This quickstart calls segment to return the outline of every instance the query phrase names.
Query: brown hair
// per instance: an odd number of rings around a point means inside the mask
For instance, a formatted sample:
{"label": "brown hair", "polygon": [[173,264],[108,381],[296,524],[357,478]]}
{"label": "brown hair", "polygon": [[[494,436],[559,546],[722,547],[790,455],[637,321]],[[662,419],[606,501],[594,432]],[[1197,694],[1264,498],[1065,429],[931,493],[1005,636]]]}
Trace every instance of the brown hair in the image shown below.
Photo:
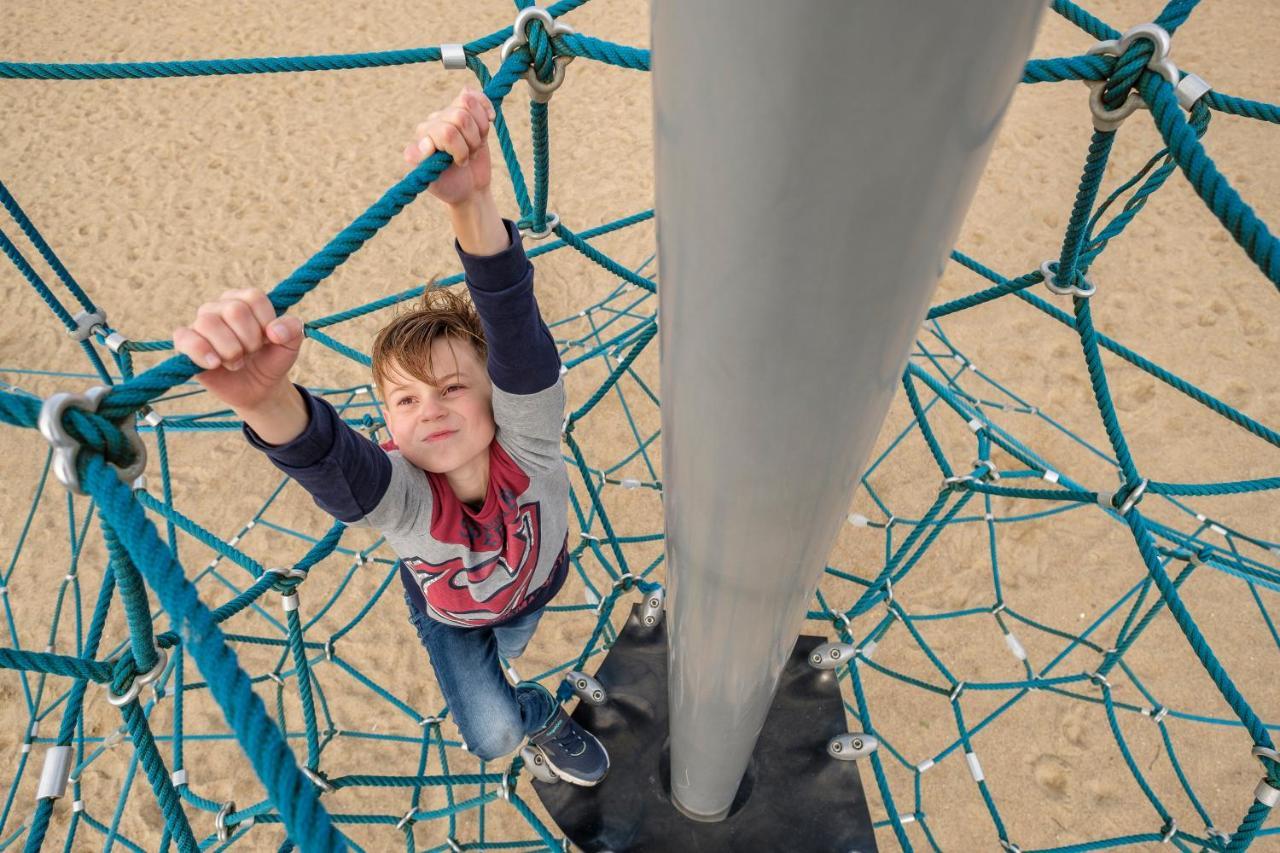
{"label": "brown hair", "polygon": [[425,290],[421,299],[412,309],[396,317],[378,333],[373,345],[372,358],[372,371],[375,384],[381,389],[390,371],[392,362],[415,378],[436,384],[431,362],[431,349],[434,341],[443,338],[453,341],[467,341],[473,346],[482,365],[486,359],[487,345],[480,319],[469,297],[457,290],[438,288],[432,281]]}

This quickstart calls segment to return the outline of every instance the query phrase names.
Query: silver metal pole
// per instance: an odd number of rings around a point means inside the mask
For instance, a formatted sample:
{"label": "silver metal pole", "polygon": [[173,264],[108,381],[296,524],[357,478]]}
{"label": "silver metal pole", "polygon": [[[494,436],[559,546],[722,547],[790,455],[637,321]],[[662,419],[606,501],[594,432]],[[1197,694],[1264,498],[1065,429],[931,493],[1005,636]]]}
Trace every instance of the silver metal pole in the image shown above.
{"label": "silver metal pole", "polygon": [[899,382],[912,344],[1032,44],[1044,0],[974,0],[924,3],[901,0],[811,0],[795,3],[731,0],[652,0],[652,22],[657,179],[666,543],[670,588],[671,789],[676,806],[693,818],[719,821],[729,809],[851,496]]}

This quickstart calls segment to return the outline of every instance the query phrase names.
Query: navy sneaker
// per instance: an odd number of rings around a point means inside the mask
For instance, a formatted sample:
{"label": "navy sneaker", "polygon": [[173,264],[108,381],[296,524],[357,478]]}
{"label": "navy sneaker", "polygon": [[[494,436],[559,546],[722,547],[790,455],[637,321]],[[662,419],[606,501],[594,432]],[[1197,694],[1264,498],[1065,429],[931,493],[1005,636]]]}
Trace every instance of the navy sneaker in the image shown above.
{"label": "navy sneaker", "polygon": [[595,737],[572,720],[559,704],[552,699],[554,709],[543,727],[529,735],[529,745],[538,751],[552,770],[562,779],[576,785],[587,787],[595,786],[605,777],[609,768],[609,757],[603,746]]}

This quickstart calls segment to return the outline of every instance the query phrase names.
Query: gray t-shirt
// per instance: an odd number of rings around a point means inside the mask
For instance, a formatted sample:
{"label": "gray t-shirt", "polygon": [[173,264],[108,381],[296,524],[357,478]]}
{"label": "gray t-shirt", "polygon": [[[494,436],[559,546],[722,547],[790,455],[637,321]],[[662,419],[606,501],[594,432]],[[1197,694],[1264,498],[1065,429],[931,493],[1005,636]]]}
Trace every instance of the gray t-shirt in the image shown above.
{"label": "gray t-shirt", "polygon": [[279,468],[306,488],[319,506],[343,522],[372,526],[381,531],[401,559],[400,574],[411,604],[435,620],[461,626],[493,626],[548,603],[563,583],[569,567],[566,553],[569,480],[559,449],[566,397],[556,345],[539,312],[533,290],[534,273],[513,222],[506,222],[511,244],[496,255],[480,257],[458,250],[488,345],[487,370],[492,382],[496,436],[490,447],[490,480],[484,504],[475,510],[459,502],[444,476],[417,469],[392,446],[380,447],[345,424],[331,405],[300,388],[310,416],[304,433],[282,446],[267,445],[246,425],[245,437]]}
{"label": "gray t-shirt", "polygon": [[524,396],[493,388],[493,406],[497,432],[490,449],[489,487],[481,508],[475,509],[459,501],[443,476],[423,471],[404,459],[398,450],[389,450],[392,472],[387,492],[361,522],[378,529],[401,558],[401,577],[414,604],[436,620],[462,626],[478,626],[504,621],[534,604],[554,581],[557,589],[564,576],[569,482],[559,445],[566,397],[562,380],[549,388]]}

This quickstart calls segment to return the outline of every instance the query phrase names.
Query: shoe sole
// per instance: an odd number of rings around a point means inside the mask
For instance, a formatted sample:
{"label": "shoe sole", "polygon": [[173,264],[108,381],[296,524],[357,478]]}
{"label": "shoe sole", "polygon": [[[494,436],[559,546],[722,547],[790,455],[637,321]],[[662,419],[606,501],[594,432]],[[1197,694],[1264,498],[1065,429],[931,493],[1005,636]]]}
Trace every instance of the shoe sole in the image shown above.
{"label": "shoe sole", "polygon": [[610,766],[606,758],[606,766],[604,771],[598,780],[590,781],[582,778],[565,771],[558,767],[551,761],[546,752],[539,747],[534,746],[546,764],[559,779],[581,787],[593,787],[597,785],[607,776]]}

